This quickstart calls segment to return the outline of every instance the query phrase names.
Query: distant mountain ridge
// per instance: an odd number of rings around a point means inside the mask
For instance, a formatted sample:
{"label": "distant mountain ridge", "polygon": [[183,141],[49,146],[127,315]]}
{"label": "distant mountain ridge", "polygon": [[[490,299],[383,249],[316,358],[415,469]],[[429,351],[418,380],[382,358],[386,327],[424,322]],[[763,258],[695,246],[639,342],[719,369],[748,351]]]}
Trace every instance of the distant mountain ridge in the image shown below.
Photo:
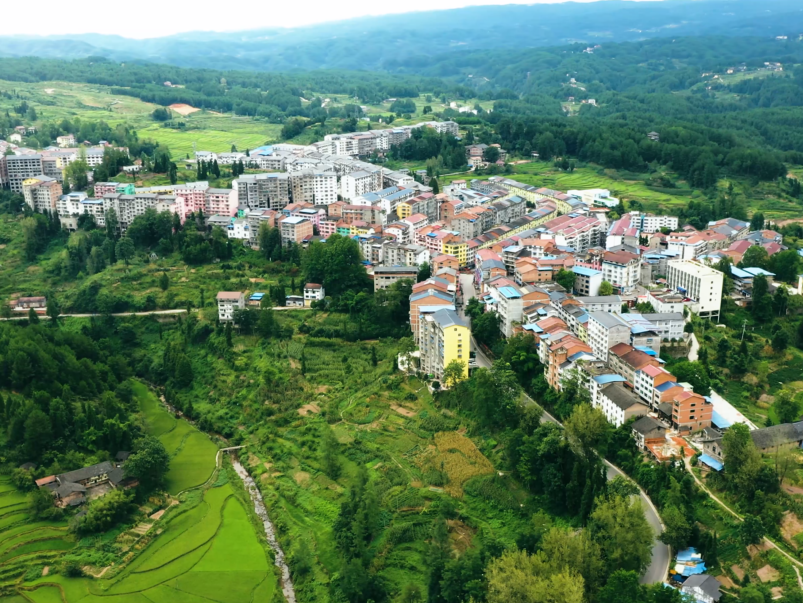
{"label": "distant mountain ridge", "polygon": [[289,29],[269,28],[231,33],[192,32],[138,41],[111,35],[13,36],[0,37],[0,57],[32,56],[67,59],[98,56],[118,61],[144,61],[185,67],[271,71],[334,69],[395,71],[402,64],[410,72],[409,58],[418,61],[456,51],[535,48],[579,42],[591,45],[673,36],[722,35],[732,36],[795,37],[803,34],[803,4],[798,0],[666,0],[659,2],[630,2],[622,0],[606,0],[597,2],[525,5],[483,6],[362,18]]}

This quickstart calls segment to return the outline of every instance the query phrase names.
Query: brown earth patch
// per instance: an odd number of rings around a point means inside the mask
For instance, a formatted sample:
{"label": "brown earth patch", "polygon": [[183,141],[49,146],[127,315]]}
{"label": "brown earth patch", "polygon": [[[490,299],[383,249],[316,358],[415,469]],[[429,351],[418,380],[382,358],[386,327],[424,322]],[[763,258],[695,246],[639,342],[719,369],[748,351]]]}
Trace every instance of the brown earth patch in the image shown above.
{"label": "brown earth patch", "polygon": [[249,278],[249,281],[252,283],[262,283],[266,282],[264,278]]}
{"label": "brown earth patch", "polygon": [[744,578],[745,574],[745,572],[740,566],[736,565],[732,565],[730,569],[741,582]]}
{"label": "brown earth patch", "polygon": [[306,416],[310,414],[316,414],[320,412],[320,407],[314,403],[306,404],[296,410],[302,416]]}
{"label": "brown earth patch", "polygon": [[47,576],[49,573],[50,566],[44,566],[42,570],[42,576]]}
{"label": "brown earth patch", "polygon": [[774,601],[783,597],[783,588],[778,586],[771,588],[772,598]]}
{"label": "brown earth patch", "polygon": [[473,537],[475,531],[464,523],[458,520],[448,520],[447,525],[449,529],[452,544],[458,552],[462,553],[470,547]]}
{"label": "brown earth patch", "polygon": [[315,388],[316,393],[326,393],[330,390],[330,386],[326,385],[322,385]]}
{"label": "brown earth patch", "polygon": [[149,516],[149,519],[154,520],[154,521],[158,520],[164,515],[165,511],[164,509],[163,509],[156,512]]}
{"label": "brown earth patch", "polygon": [[720,582],[723,587],[732,589],[737,587],[733,581],[729,577],[724,575],[719,575],[721,576],[717,576],[717,580]]}
{"label": "brown earth patch", "polygon": [[190,105],[181,103],[176,103],[168,106],[169,108],[183,116],[186,116],[201,110]]}
{"label": "brown earth patch", "polygon": [[309,482],[310,478],[310,473],[303,471],[297,471],[293,476],[294,479],[299,486],[302,486]]}
{"label": "brown earth patch", "polygon": [[803,488],[800,487],[787,484],[784,484],[782,489],[789,493],[795,495],[799,495],[803,494]]}
{"label": "brown earth patch", "polygon": [[772,547],[766,541],[762,541],[760,545],[749,545],[747,548],[749,554],[751,558],[755,558],[758,555],[770,549]]}
{"label": "brown earth patch", "polygon": [[301,365],[299,361],[291,358],[289,361],[291,368],[297,369],[301,369]]}
{"label": "brown earth patch", "polygon": [[402,407],[394,404],[392,404],[391,409],[400,414],[406,417],[410,418],[415,417],[417,413],[408,409]]}
{"label": "brown earth patch", "polygon": [[780,573],[774,568],[768,564],[763,567],[757,570],[756,572],[760,580],[764,583],[776,581],[780,578]]}
{"label": "brown earth patch", "polygon": [[787,511],[782,518],[781,527],[781,531],[784,538],[786,540],[794,545],[794,541],[793,538],[799,533],[803,532],[803,522],[795,514],[790,511]]}

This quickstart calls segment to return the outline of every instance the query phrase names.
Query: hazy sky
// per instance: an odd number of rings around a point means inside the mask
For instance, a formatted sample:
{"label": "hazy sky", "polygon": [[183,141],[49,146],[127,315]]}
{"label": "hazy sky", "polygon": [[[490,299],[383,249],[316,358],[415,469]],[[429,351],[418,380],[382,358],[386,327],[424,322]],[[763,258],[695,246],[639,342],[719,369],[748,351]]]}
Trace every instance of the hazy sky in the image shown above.
{"label": "hazy sky", "polygon": [[399,4],[386,1],[346,0],[235,0],[231,3],[207,1],[137,0],[133,2],[111,3],[107,0],[83,0],[76,5],[57,0],[36,0],[34,9],[26,2],[0,0],[0,35],[26,34],[35,35],[97,33],[122,35],[131,38],[158,37],[186,31],[234,31],[267,27],[289,27],[364,16],[462,7],[472,5],[530,4],[561,0],[407,0]]}

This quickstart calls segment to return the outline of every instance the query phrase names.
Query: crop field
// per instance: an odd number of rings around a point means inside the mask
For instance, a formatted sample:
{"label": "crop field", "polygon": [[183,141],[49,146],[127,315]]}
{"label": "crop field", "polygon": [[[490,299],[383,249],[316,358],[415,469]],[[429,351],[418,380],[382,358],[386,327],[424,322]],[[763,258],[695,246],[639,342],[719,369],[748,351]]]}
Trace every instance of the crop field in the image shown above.
{"label": "crop field", "polygon": [[149,430],[162,441],[171,457],[171,464],[167,479],[167,490],[173,494],[203,484],[209,477],[214,469],[217,447],[206,434],[199,431],[188,422],[176,419],[162,407],[151,391],[141,384],[136,384],[135,391]]}
{"label": "crop field", "polygon": [[0,110],[13,110],[13,106],[23,99],[36,109],[39,122],[78,118],[89,121],[105,121],[112,127],[118,124],[126,124],[138,131],[140,138],[151,138],[169,147],[175,159],[194,153],[194,149],[218,152],[229,152],[233,144],[240,150],[254,148],[279,138],[281,126],[252,118],[201,111],[184,117],[176,116],[176,121],[184,122],[185,128],[180,130],[165,127],[151,119],[150,114],[159,106],[124,95],[113,95],[110,87],[100,85],[58,82],[26,83],[0,81],[0,90],[11,91],[19,95],[19,99],[0,98]]}
{"label": "crop field", "polygon": [[[71,579],[60,575],[44,577],[24,585],[24,596],[35,603],[96,603],[103,601],[114,603],[199,603],[203,602],[238,603],[254,600],[269,601],[277,584],[266,552],[242,503],[227,483],[207,490],[193,507],[191,502],[174,512],[161,525],[163,532],[131,563],[110,580]],[[14,598],[0,598],[1,603],[12,603]],[[252,599],[256,591],[266,598]]]}

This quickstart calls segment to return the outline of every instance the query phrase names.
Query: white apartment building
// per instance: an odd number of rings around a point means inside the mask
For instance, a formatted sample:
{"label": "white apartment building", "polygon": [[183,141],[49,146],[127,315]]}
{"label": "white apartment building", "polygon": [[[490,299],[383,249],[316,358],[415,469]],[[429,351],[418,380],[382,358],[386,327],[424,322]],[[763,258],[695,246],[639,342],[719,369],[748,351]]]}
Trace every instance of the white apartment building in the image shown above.
{"label": "white apartment building", "polygon": [[495,299],[495,308],[500,317],[500,331],[508,338],[513,335],[513,331],[514,323],[522,324],[523,320],[523,313],[524,301],[520,292],[515,288],[511,286],[504,286],[502,287],[491,287],[489,291],[490,295]]}
{"label": "white apartment building", "polygon": [[671,231],[677,230],[679,223],[678,217],[674,216],[662,215],[658,216],[650,214],[644,214],[640,212],[634,211],[630,213],[631,222],[631,227],[638,228],[643,234],[651,234],[659,231],[663,228],[667,228]]}
{"label": "white apartment building", "polygon": [[341,194],[344,200],[350,200],[376,190],[375,183],[375,179],[374,175],[366,171],[357,171],[344,175],[341,179]]}
{"label": "white apartment building", "polygon": [[382,263],[386,266],[419,266],[430,261],[430,252],[426,247],[415,244],[407,244],[396,242],[387,242],[382,247]]}
{"label": "white apartment building", "polygon": [[622,306],[622,298],[617,295],[610,295],[608,296],[579,296],[575,298],[582,304],[584,309],[588,312],[597,312],[620,313]]}
{"label": "white apartment building", "polygon": [[592,205],[603,206],[611,208],[616,208],[619,204],[619,199],[610,196],[610,191],[606,189],[588,189],[584,190],[568,190],[566,194],[576,197],[588,205]]}
{"label": "white apartment building", "polygon": [[649,411],[649,407],[646,406],[635,393],[620,382],[615,382],[602,387],[600,391],[598,408],[604,413],[608,422],[618,428],[633,416],[645,416]]}
{"label": "white apartment building", "polygon": [[243,292],[231,292],[221,291],[216,296],[218,307],[218,317],[221,322],[234,321],[234,311],[240,309],[245,309],[245,298]]}
{"label": "white apartment building", "polygon": [[683,299],[683,295],[674,291],[668,291],[662,292],[650,291],[647,295],[647,300],[653,307],[657,313],[678,313],[683,314],[684,304]]}
{"label": "white apartment building", "polygon": [[667,273],[666,278],[669,286],[683,293],[697,302],[693,309],[702,317],[719,317],[723,278],[723,273],[695,260],[686,260],[684,261],[668,261],[667,266]]}
{"label": "white apartment building", "polygon": [[623,292],[630,292],[639,284],[640,276],[640,256],[623,251],[615,252],[608,251],[604,253],[602,265],[603,279],[619,289]]}
{"label": "white apartment building", "polygon": [[666,240],[667,244],[667,251],[676,254],[677,259],[684,260],[691,260],[703,254],[707,251],[707,241],[701,237],[696,235],[686,236],[675,236],[669,235]]}
{"label": "white apartment building", "polygon": [[237,192],[238,205],[254,209],[271,209],[278,210],[284,208],[290,201],[291,192],[290,181],[290,175],[286,173],[245,175],[233,181],[233,187]]}
{"label": "white apartment building", "polygon": [[294,203],[304,202],[316,205],[330,205],[338,200],[337,177],[335,173],[307,170],[290,173],[290,183],[292,191],[292,198]]}
{"label": "white apartment building", "polygon": [[610,348],[619,343],[629,343],[631,335],[631,326],[620,318],[619,314],[595,311],[588,314],[589,319],[587,324],[588,342],[597,358],[607,363]]}

